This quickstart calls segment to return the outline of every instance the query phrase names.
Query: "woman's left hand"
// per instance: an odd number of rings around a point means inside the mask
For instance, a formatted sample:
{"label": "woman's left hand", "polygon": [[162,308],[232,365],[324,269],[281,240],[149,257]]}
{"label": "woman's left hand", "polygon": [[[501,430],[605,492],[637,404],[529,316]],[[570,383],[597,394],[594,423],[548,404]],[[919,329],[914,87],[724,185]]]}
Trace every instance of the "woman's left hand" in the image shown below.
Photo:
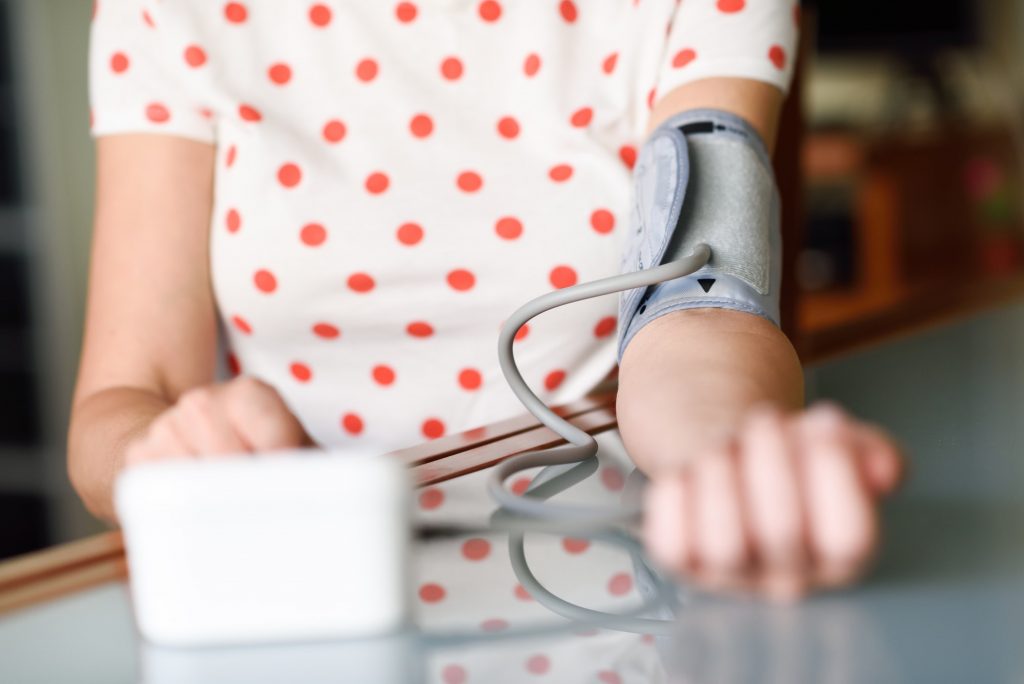
{"label": "woman's left hand", "polygon": [[755,593],[778,599],[792,599],[814,589],[848,584],[862,574],[875,553],[879,538],[877,507],[879,499],[897,486],[903,473],[903,457],[892,439],[878,428],[856,420],[833,404],[821,403],[805,411],[787,414],[773,408],[759,407],[749,412],[734,439],[697,455],[678,472],[663,473],[653,479],[646,502],[644,539],[653,558],[667,570],[674,571],[706,589]]}

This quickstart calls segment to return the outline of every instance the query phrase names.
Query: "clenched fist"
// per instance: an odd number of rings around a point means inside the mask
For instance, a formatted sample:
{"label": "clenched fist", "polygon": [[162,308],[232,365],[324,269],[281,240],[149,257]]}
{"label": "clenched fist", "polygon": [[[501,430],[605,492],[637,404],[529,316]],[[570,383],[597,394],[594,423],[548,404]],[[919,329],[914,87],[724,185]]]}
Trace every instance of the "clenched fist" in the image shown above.
{"label": "clenched fist", "polygon": [[806,411],[788,414],[762,406],[750,412],[733,440],[697,456],[678,472],[660,475],[652,481],[646,502],[644,537],[652,557],[668,570],[675,571],[703,588],[758,593],[777,598],[794,598],[813,588],[839,586],[858,578],[873,556],[878,540],[877,501],[896,487],[902,474],[902,456],[892,440],[878,428],[855,420],[835,405],[822,403]]}
{"label": "clenched fist", "polygon": [[126,466],[173,457],[247,453],[311,445],[310,439],[275,389],[260,380],[243,376],[225,383],[199,387],[185,392],[176,403],[154,419],[145,433],[125,447]]}

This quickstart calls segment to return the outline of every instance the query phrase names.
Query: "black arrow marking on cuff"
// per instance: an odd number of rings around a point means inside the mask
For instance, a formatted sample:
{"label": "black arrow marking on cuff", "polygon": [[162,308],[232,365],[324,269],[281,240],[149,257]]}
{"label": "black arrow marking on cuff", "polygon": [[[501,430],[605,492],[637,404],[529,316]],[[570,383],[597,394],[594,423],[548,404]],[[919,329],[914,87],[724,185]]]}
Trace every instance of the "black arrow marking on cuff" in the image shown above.
{"label": "black arrow marking on cuff", "polygon": [[716,281],[715,279],[698,279],[698,283],[702,286],[704,292],[708,293]]}

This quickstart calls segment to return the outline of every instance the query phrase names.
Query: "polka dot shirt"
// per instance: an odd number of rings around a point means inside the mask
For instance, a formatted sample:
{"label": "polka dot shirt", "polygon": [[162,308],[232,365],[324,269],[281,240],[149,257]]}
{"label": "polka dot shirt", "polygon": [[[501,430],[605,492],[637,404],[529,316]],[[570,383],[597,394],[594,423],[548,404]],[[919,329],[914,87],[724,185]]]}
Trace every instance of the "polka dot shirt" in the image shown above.
{"label": "polka dot shirt", "polygon": [[[217,146],[215,197],[210,226],[211,274],[233,372],[257,376],[275,386],[317,442],[336,447],[356,439],[398,448],[523,412],[497,369],[496,340],[503,319],[532,296],[617,273],[630,206],[630,173],[654,101],[682,83],[713,76],[747,77],[787,88],[793,63],[799,9],[792,0],[502,0],[331,1],[98,0],[94,13],[89,60],[93,135],[142,132],[180,136]],[[615,367],[616,298],[608,296],[542,315],[518,331],[515,353],[527,380],[546,401],[557,403],[581,397]]]}

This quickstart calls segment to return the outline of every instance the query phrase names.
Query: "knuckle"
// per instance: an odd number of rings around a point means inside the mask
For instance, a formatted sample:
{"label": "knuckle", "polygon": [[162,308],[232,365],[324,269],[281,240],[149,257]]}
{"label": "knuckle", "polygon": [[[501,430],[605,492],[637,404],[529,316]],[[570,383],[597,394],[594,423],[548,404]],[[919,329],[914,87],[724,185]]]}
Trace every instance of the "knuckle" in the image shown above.
{"label": "knuckle", "polygon": [[202,414],[207,412],[212,406],[215,401],[212,390],[208,387],[199,387],[188,390],[179,397],[177,405],[182,411],[191,414]]}

